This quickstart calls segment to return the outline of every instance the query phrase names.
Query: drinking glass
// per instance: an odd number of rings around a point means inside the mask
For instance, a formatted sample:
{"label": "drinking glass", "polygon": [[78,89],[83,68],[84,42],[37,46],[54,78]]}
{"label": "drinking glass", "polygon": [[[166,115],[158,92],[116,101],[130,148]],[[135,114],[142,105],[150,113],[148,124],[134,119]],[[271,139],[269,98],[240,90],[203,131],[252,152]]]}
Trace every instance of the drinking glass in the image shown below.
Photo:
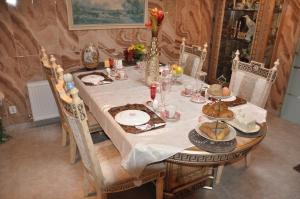
{"label": "drinking glass", "polygon": [[160,93],[161,99],[162,111],[164,111],[166,106],[166,99],[168,94],[171,90],[172,83],[172,79],[171,75],[166,75],[168,76],[160,76]]}

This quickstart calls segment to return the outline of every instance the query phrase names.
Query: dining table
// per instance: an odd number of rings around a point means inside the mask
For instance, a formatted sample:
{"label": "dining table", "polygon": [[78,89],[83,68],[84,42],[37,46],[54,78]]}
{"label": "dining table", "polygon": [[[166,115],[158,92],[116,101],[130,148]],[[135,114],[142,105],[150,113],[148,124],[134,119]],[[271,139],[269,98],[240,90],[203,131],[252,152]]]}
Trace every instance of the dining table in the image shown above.
{"label": "dining table", "polygon": [[[81,97],[106,134],[120,153],[122,160],[122,166],[133,176],[138,177],[147,165],[158,162],[165,161],[167,165],[167,173],[165,181],[165,194],[170,196],[182,190],[195,185],[208,179],[216,179],[219,183],[220,172],[225,164],[231,162],[238,160],[244,157],[264,139],[267,130],[266,121],[267,112],[266,110],[248,102],[245,104],[229,108],[235,113],[241,110],[245,111],[252,115],[255,115],[256,121],[261,127],[261,132],[260,136],[254,137],[248,137],[236,136],[236,146],[234,150],[225,153],[219,152],[209,152],[197,147],[191,142],[189,137],[199,123],[210,121],[202,112],[202,108],[205,103],[195,103],[190,100],[192,98],[181,95],[182,91],[188,83],[192,84],[196,81],[193,77],[186,75],[182,75],[178,81],[173,84],[167,98],[167,104],[173,104],[181,118],[177,121],[166,121],[166,126],[135,134],[126,132],[122,127],[115,119],[109,111],[113,108],[123,106],[130,104],[145,104],[149,109],[153,109],[145,103],[150,100],[150,90],[144,81],[144,71],[131,65],[130,67],[125,67],[127,78],[123,80],[118,80],[112,77],[113,81],[105,84],[86,85],[79,77],[97,72],[105,73],[105,70],[85,71],[73,73],[75,83]],[[206,103],[211,102],[206,98]],[[207,85],[203,81],[202,85]]]}

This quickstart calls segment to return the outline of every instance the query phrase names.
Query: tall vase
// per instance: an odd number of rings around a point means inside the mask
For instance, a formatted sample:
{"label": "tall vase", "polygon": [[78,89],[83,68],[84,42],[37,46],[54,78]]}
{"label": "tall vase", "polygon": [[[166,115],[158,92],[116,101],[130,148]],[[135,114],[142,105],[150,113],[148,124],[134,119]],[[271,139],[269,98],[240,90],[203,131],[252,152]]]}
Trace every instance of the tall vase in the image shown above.
{"label": "tall vase", "polygon": [[151,47],[150,51],[148,55],[147,63],[145,73],[145,81],[148,86],[149,86],[154,83],[158,82],[159,78],[159,59],[158,42],[158,38],[156,37],[152,37],[151,43]]}

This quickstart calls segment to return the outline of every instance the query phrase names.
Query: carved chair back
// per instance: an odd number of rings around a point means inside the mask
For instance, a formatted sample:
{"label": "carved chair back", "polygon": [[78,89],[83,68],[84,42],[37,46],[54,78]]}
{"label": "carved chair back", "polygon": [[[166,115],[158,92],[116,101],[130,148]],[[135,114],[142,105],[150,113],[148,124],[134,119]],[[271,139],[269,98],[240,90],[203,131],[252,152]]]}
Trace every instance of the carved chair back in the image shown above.
{"label": "carved chair back", "polygon": [[199,46],[194,45],[190,46],[187,46],[185,43],[185,38],[183,38],[182,41],[180,48],[180,52],[179,65],[183,66],[184,68],[184,73],[193,77],[195,77],[200,74],[203,73],[202,69],[207,53],[207,43],[204,44],[203,48],[202,48]]}
{"label": "carved chair back", "polygon": [[102,183],[103,176],[100,165],[98,161],[92,140],[89,130],[87,122],[87,115],[84,104],[82,100],[78,95],[78,91],[77,88],[72,88],[70,91],[70,95],[67,95],[62,84],[57,84],[56,87],[60,95],[60,99],[63,106],[63,113],[67,119],[67,121],[74,137],[81,156],[84,167],[88,172],[88,173],[92,175],[93,179],[98,187],[103,188],[103,181]]}
{"label": "carved chair back", "polygon": [[246,63],[239,60],[239,51],[237,50],[235,54],[235,58],[233,59],[232,68],[232,73],[229,87],[233,94],[237,96],[241,97],[254,104],[260,107],[264,108],[268,98],[272,84],[276,80],[277,74],[277,68],[279,65],[279,59],[274,63],[274,67],[270,69],[265,68],[264,64],[259,62],[251,61],[250,63]]}

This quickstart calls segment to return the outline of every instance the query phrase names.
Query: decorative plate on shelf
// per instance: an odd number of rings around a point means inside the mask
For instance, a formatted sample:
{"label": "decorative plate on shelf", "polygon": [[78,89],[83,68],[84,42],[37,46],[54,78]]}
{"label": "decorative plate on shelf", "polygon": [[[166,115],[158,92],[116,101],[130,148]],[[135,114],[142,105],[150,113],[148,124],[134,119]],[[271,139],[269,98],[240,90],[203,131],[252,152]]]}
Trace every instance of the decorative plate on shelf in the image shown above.
{"label": "decorative plate on shelf", "polygon": [[91,43],[82,50],[82,64],[88,69],[93,69],[97,67],[99,63],[99,52],[97,47]]}

